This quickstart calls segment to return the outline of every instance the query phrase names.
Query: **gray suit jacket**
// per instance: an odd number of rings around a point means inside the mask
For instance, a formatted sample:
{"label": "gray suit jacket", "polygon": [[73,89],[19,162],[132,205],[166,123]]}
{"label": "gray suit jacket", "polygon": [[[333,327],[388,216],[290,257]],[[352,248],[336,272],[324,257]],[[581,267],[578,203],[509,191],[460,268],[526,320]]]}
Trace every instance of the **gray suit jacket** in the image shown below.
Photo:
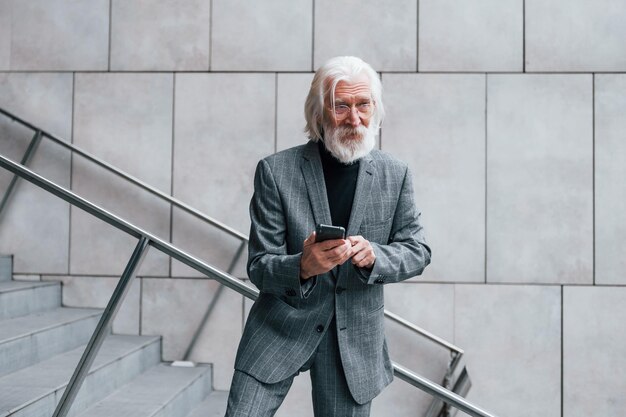
{"label": "gray suit jacket", "polygon": [[425,244],[417,210],[415,206],[411,174],[406,165],[383,152],[375,150],[361,160],[352,210],[346,235],[361,235],[372,243],[376,258],[372,271],[357,268],[349,261],[327,273],[311,278],[302,285],[299,276],[301,254],[304,241],[318,223],[331,224],[331,220],[322,167],[317,144],[310,142],[267,157],[258,163],[254,183],[254,194],[250,205],[251,225],[249,248],[248,275],[261,292],[250,312],[236,358],[235,368],[248,374],[265,383],[275,383],[295,374],[311,356],[334,315],[336,319],[340,353],[351,394],[358,403],[366,403],[380,393],[391,381],[393,376],[384,335],[383,284],[397,282],[420,274],[430,262],[430,249]]}

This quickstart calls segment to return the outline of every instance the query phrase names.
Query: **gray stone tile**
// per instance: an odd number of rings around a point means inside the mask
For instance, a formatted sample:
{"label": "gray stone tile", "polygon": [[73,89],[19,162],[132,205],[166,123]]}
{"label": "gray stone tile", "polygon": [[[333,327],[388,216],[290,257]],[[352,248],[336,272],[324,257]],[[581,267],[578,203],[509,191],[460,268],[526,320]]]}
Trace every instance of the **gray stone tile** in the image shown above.
{"label": "gray stone tile", "polygon": [[473,385],[467,397],[469,401],[497,415],[512,417],[540,416],[551,417],[561,417],[560,403],[561,369],[561,292],[559,286],[465,285],[457,284],[455,292],[455,342],[465,350],[464,356]]}
{"label": "gray stone tile", "polygon": [[[171,177],[173,76],[169,74],[76,74],[74,123],[75,127],[74,140],[76,145],[166,193],[170,193]],[[142,228],[164,239],[169,241],[170,225],[170,208],[169,204],[134,185],[109,173],[80,157],[74,157],[72,188],[80,195]],[[123,270],[138,240],[115,229],[111,226],[77,209],[72,208],[71,274],[119,275]],[[151,248],[140,270],[141,275],[167,275],[169,271],[169,262],[166,256]]]}
{"label": "gray stone tile", "polygon": [[101,73],[99,74],[77,74],[75,91],[75,141],[76,145],[104,159],[164,192],[169,192],[171,185],[171,157],[173,82],[173,74],[153,74]]}
{"label": "gray stone tile", "polygon": [[[454,285],[443,284],[399,283],[385,286],[385,309],[440,337],[453,343],[454,307]],[[386,332],[391,360],[398,363],[438,384],[442,383],[450,356],[449,350],[438,345],[418,334],[386,318]],[[374,400],[372,407],[372,415],[388,415],[388,410],[392,404],[394,416],[407,416],[425,415],[432,400],[431,396],[400,380],[396,379],[381,395]]]}
{"label": "gray stone tile", "polygon": [[88,2],[78,2],[70,0],[45,0],[21,1],[12,0],[11,62],[11,70],[55,70],[59,71],[72,70],[106,70],[108,65],[109,0],[96,0]]}
{"label": "gray stone tile", "polygon": [[626,129],[626,121],[623,116],[626,112],[626,75],[596,75],[595,86],[595,210],[595,284],[626,284],[626,260],[623,255],[626,251],[626,182],[626,148],[623,133]]}
{"label": "gray stone tile", "polygon": [[[87,277],[77,276],[49,276],[43,275],[43,281],[61,281],[63,286],[62,297],[62,304],[66,307],[93,308],[99,308],[104,309],[107,305],[112,294],[117,285],[119,279],[115,277],[97,277],[91,276]],[[141,282],[137,277],[132,283],[121,306],[113,323],[112,332],[118,334],[139,335],[140,299]]]}
{"label": "gray stone tile", "polygon": [[13,255],[0,255],[0,283],[10,281],[13,279]]}
{"label": "gray stone tile", "polygon": [[[182,359],[219,285],[216,281],[208,279],[144,279],[142,297],[142,334],[153,335],[163,335],[163,359],[167,361]],[[211,315],[200,333],[198,341],[189,360],[214,364],[214,389],[229,389],[232,376],[235,356],[242,330],[241,324],[243,304],[242,296],[233,291],[225,288],[222,293]]]}
{"label": "gray stone tile", "polygon": [[310,71],[312,55],[312,15],[313,11],[312,0],[266,0],[254,2],[254,7],[246,0],[213,0],[212,4],[211,69],[215,71],[229,70],[260,71]]}
{"label": "gray stone tile", "polygon": [[[14,254],[14,273],[68,273],[69,205],[62,200],[24,181],[20,181],[0,221],[0,253]],[[72,116],[72,74],[30,73],[0,73],[0,106],[19,117],[60,137],[68,140],[71,136]],[[28,166],[36,172],[64,187],[69,187],[70,165],[70,153],[44,139],[40,145],[34,157]],[[11,159],[20,161],[32,137],[32,132],[0,115],[0,152]],[[8,171],[0,170],[0,188],[5,190],[13,176]]]}
{"label": "gray stone tile", "polygon": [[626,319],[626,288],[618,287],[607,288],[589,287],[564,287],[563,312],[563,416],[580,417],[593,415],[602,416],[621,416],[626,408],[626,381],[623,376],[626,372],[626,359],[623,353],[626,348],[626,341],[623,330],[623,324]]}
{"label": "gray stone tile", "polygon": [[316,0],[315,8],[314,68],[317,68],[330,58],[341,55],[352,55],[360,57],[371,65],[378,71],[415,71],[417,67],[417,0],[364,0],[360,1],[352,0],[339,2],[331,0]]}
{"label": "gray stone tile", "polygon": [[621,0],[603,0],[591,2],[583,0],[526,0],[525,9],[525,19],[526,71],[558,71],[562,72],[577,71],[626,71],[626,49],[623,44],[626,37],[626,27],[623,23],[626,19],[626,8]]}
{"label": "gray stone tile", "polygon": [[[72,110],[72,74],[54,73],[27,73],[14,72],[0,74],[0,106],[18,117],[63,139],[69,141],[71,136],[72,128],[71,114]],[[4,116],[0,116],[3,129],[8,128],[9,124]],[[33,134],[29,133],[24,136],[31,139]],[[3,135],[8,132],[2,130]],[[17,126],[17,122],[11,125]],[[23,146],[24,150],[27,144]]]}
{"label": "gray stone tile", "polygon": [[568,283],[579,284],[592,282],[593,259],[592,130],[592,75],[489,75],[488,80],[488,102],[487,261],[487,278],[489,282]]}
{"label": "gray stone tile", "polygon": [[[248,209],[253,190],[253,178],[256,165],[260,159],[274,152],[275,106],[275,76],[271,74],[184,74],[176,76],[175,130],[174,151],[174,196],[208,215],[245,234],[249,232],[249,218]],[[222,269],[227,269],[240,241],[175,209],[173,221],[173,238],[176,245]],[[174,276],[190,276],[197,275],[177,262],[172,265]]]}
{"label": "gray stone tile", "polygon": [[0,0],[0,71],[10,70],[11,39],[12,14],[11,13],[11,0]]}
{"label": "gray stone tile", "polygon": [[210,9],[210,0],[163,0],[147,2],[133,0],[112,3],[111,46],[111,70],[156,71],[206,71],[209,67]]}
{"label": "gray stone tile", "polygon": [[277,104],[276,151],[280,151],[295,146],[306,143],[308,139],[304,132],[304,128],[306,123],[304,116],[304,103],[309,91],[313,75],[311,72],[306,74],[278,74],[277,79]]}
{"label": "gray stone tile", "polygon": [[[421,211],[427,240],[433,250],[433,261],[419,280],[484,282],[485,220],[485,81],[484,75],[388,74],[384,74],[383,78],[387,116],[382,129],[381,145],[382,149],[407,162],[413,174],[417,206]],[[463,242],[463,250],[459,246],[459,242]]]}
{"label": "gray stone tile", "polygon": [[457,2],[453,0],[420,0],[419,5],[419,58],[418,65],[420,71],[521,71],[523,67],[523,0],[488,0]]}

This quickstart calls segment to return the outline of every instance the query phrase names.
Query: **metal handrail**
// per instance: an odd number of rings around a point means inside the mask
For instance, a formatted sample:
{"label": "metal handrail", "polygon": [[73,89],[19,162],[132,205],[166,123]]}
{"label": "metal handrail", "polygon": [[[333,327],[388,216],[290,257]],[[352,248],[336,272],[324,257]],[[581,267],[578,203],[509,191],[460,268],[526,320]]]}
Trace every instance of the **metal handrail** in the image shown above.
{"label": "metal handrail", "polygon": [[[34,135],[21,160],[22,165],[26,166],[32,158],[38,147],[41,140],[42,134],[41,130],[36,130]],[[0,217],[4,213],[4,209],[7,204],[12,193],[17,183],[18,177],[17,175],[14,175],[10,182],[0,203]]]}
{"label": "metal handrail", "polygon": [[121,306],[124,299],[149,248],[149,241],[146,237],[142,237],[139,241],[103,313],[92,335],[54,412],[53,417],[63,417],[67,415],[90,368],[96,356],[104,341],[114,319]]}
{"label": "metal handrail", "polygon": [[54,135],[39,128],[5,110],[0,107],[0,113],[13,120],[34,131],[40,132],[41,135],[51,140],[61,146],[72,151],[114,174],[129,181],[152,194],[166,200],[177,207],[183,210],[229,234],[243,241],[248,242],[248,236],[209,216],[181,201],[169,195],[146,183],[101,159],[74,145],[59,138]]}
{"label": "metal handrail", "polygon": [[[101,159],[78,147],[57,137],[50,133],[37,127],[13,114],[1,108],[0,113],[30,129],[36,131],[38,136],[47,138],[59,145],[74,152],[114,174],[131,182],[144,190],[169,202],[179,208],[212,225],[238,239],[245,243],[249,242],[248,236],[211,217],[205,214],[176,198],[165,193]],[[462,350],[441,338],[417,326],[386,310],[384,315],[392,320],[397,322],[417,333],[452,351],[462,354]],[[237,255],[233,260],[232,265],[239,259]]]}
{"label": "metal handrail", "polygon": [[[214,226],[241,241],[240,247],[231,262],[231,268],[227,271],[231,273],[239,260],[243,249],[249,240],[248,236],[205,214],[185,203],[165,193],[101,159],[92,154],[37,127],[23,119],[1,108],[0,113],[14,121],[19,123],[28,128],[36,131],[35,137],[31,143],[22,161],[23,166],[33,153],[42,137],[52,140],[56,144],[69,150],[79,155],[110,172],[136,185],[142,189],[166,201],[192,215]],[[221,294],[221,286],[209,305],[190,342],[183,359],[187,360],[196,344],[197,340]],[[0,205],[0,217],[14,187],[17,177],[14,177]]]}
{"label": "metal handrail", "polygon": [[[44,137],[69,150],[76,153],[112,173],[131,182],[144,190],[169,202],[179,208],[212,225],[236,238],[240,239],[244,244],[249,242],[248,236],[211,217],[205,214],[183,202],[169,195],[146,183],[101,159],[74,145],[59,138],[54,135],[39,128],[11,113],[1,108],[0,113],[32,130],[36,131],[40,137]],[[390,312],[385,309],[385,316],[398,323],[452,351],[462,354],[463,350],[421,328]],[[233,265],[238,258],[238,257],[233,260]]]}
{"label": "metal handrail", "polygon": [[385,309],[385,316],[394,321],[420,334],[439,345],[445,347],[451,351],[461,355],[465,352],[462,349],[447,341],[431,333],[426,330],[421,328],[401,317]]}
{"label": "metal handrail", "polygon": [[[235,255],[227,272],[231,274],[239,260],[245,246],[249,240],[247,236],[214,219],[179,200],[157,189],[103,160],[37,127],[5,110],[0,107],[0,113],[11,119],[36,132],[22,161],[23,166],[32,155],[42,137],[46,137],[61,146],[80,155],[99,166],[116,175],[131,182],[146,191],[162,199],[229,234],[239,239],[241,243]],[[446,388],[453,387],[454,382],[452,378],[463,354],[461,349],[439,337],[386,310],[384,312],[386,317],[398,323],[432,341],[450,350],[451,358],[443,383]],[[217,292],[208,306],[186,350],[183,360],[188,360],[208,319],[219,299],[222,292],[222,285]],[[17,180],[15,175],[0,206],[0,216],[2,213],[2,208],[7,202]],[[465,371],[465,382],[469,387],[469,378]]]}
{"label": "metal handrail", "polygon": [[124,232],[138,239],[146,236],[150,241],[150,245],[170,256],[206,275],[214,278],[224,285],[252,299],[256,299],[259,291],[245,284],[240,280],[225,273],[197,259],[156,236],[132,224],[127,221],[47,179],[31,170],[7,158],[0,154],[0,167],[4,168],[73,205],[106,222]]}
{"label": "metal handrail", "polygon": [[[247,285],[238,279],[215,268],[140,228],[113,214],[21,165],[0,154],[0,166],[56,196],[140,240],[139,244],[146,241],[151,246],[207,276],[212,277],[224,285],[253,300],[258,297],[259,291]],[[393,363],[394,372],[399,378],[474,417],[495,417],[495,416],[470,403],[460,396],[410,371],[397,363]],[[60,403],[55,413],[55,417],[65,417],[72,401],[86,376],[85,368],[89,368],[89,360],[84,359],[90,356],[95,357],[99,346],[95,344],[95,349],[86,350],[72,378],[72,385],[67,387],[62,397],[71,401]],[[109,323],[113,320],[117,309],[106,309],[91,339],[98,339],[108,330],[108,326],[101,325],[101,323]]]}
{"label": "metal handrail", "polygon": [[[250,241],[248,236],[209,216],[181,201],[163,192],[84,150],[70,143],[63,140],[48,132],[37,127],[17,116],[1,108],[0,113],[30,129],[36,131],[36,136],[48,138],[57,144],[76,153],[112,173],[131,182],[144,190],[169,202],[177,207],[210,224],[238,239],[247,244]],[[463,351],[459,348],[429,332],[386,310],[384,312],[386,317],[403,325],[413,331],[456,353],[462,355]],[[195,333],[196,337],[193,338],[188,348],[184,359],[188,358],[195,344],[198,335],[205,323],[201,321],[199,326]],[[240,252],[238,252],[230,265],[234,265],[239,260]],[[214,299],[216,302],[219,292]],[[210,314],[211,306],[207,310]]]}

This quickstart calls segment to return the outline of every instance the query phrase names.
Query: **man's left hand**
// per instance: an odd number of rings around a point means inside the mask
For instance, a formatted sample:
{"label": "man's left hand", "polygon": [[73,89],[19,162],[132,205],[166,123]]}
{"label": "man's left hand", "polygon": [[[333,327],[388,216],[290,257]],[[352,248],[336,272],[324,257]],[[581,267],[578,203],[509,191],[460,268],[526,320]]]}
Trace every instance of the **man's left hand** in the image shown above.
{"label": "man's left hand", "polygon": [[363,236],[349,236],[347,239],[351,242],[353,255],[352,258],[352,263],[356,266],[362,268],[370,269],[373,267],[376,257],[373,249],[369,241],[362,237]]}

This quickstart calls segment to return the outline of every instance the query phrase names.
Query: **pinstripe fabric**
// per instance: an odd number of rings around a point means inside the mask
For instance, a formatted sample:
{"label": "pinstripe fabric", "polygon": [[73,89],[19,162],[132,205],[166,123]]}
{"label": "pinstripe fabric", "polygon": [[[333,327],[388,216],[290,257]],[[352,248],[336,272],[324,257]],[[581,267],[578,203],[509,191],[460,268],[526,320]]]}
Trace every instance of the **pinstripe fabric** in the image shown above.
{"label": "pinstripe fabric", "polygon": [[314,415],[319,417],[326,416],[359,417],[368,417],[370,413],[371,402],[360,404],[353,399],[349,390],[338,348],[336,323],[333,319],[322,341],[318,347],[310,369],[312,383]]}
{"label": "pinstripe fabric", "polygon": [[235,368],[269,385],[285,380],[296,374],[317,348],[334,316],[338,349],[350,393],[358,404],[369,403],[392,379],[392,367],[388,356],[383,327],[383,284],[400,281],[420,274],[430,261],[430,249],[426,246],[414,201],[411,175],[406,165],[383,152],[375,150],[361,160],[353,205],[347,232],[351,235],[361,235],[370,241],[377,257],[372,271],[360,269],[347,262],[330,272],[312,278],[302,285],[298,276],[303,242],[319,223],[331,223],[321,162],[317,145],[311,142],[270,156],[260,161],[255,174],[254,193],[250,206],[251,226],[249,249],[248,274],[261,293],[250,312],[238,350]]}
{"label": "pinstripe fabric", "polygon": [[295,376],[301,372],[309,370],[312,383],[314,415],[320,417],[369,417],[371,402],[359,405],[351,396],[344,373],[338,349],[335,320],[332,320],[319,345],[313,355],[296,374],[282,381],[272,384],[266,384],[240,371],[235,371],[226,413],[226,417],[269,417],[274,415],[286,396]]}
{"label": "pinstripe fabric", "polygon": [[282,403],[292,384],[294,376],[279,382],[272,384],[266,384],[259,381],[245,373],[239,371],[235,371],[229,396],[225,417],[270,417],[274,415]]}

